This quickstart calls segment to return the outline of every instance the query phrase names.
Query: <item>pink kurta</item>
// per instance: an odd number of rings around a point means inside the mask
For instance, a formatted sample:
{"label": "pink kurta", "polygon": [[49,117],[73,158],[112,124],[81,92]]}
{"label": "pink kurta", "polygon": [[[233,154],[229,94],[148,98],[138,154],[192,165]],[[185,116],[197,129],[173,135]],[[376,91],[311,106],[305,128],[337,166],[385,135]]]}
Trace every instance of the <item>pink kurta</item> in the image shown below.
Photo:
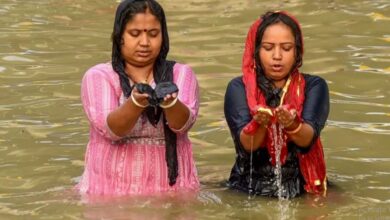
{"label": "pink kurta", "polygon": [[145,195],[159,192],[196,190],[200,187],[192,152],[192,146],[187,133],[195,121],[199,106],[198,85],[195,75],[189,66],[177,63],[174,67],[174,81],[179,88],[178,99],[190,109],[190,116],[185,125],[179,130],[173,130],[177,135],[178,175],[175,186],[169,186],[169,182],[165,157],[165,141],[162,120],[158,123],[157,127],[153,127],[144,115],[140,117],[131,132],[124,138],[117,137],[111,132],[106,123],[107,115],[125,101],[120,85],[118,74],[114,72],[110,63],[96,65],[87,71],[82,81],[81,92],[82,103],[90,124],[90,136],[85,157],[85,169],[80,182],[77,187],[82,194],[103,195],[121,195],[138,194]]}

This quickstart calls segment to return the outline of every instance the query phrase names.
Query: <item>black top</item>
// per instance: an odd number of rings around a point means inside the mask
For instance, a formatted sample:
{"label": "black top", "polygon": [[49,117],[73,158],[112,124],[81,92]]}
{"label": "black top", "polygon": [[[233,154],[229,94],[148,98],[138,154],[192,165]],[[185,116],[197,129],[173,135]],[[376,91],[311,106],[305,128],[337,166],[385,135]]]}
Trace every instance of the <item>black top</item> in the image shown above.
{"label": "black top", "polygon": [[[246,152],[242,146],[240,140],[240,136],[241,130],[252,120],[247,102],[245,88],[241,77],[235,77],[228,85],[225,96],[224,111],[227,122],[234,142],[236,153],[236,161],[232,169],[230,177],[228,181],[228,187],[257,195],[272,196],[278,197],[278,189],[276,185],[276,180],[274,172],[274,168],[271,164],[269,155],[266,147],[263,147],[253,152],[252,181],[250,179],[250,153]],[[324,79],[320,77],[307,74],[303,74],[306,83],[305,92],[305,99],[301,116],[304,122],[312,126],[314,130],[314,135],[312,143],[316,140],[325,124],[329,113],[329,96],[328,87]],[[299,195],[304,192],[303,187],[305,183],[299,168],[299,162],[297,156],[297,152],[304,153],[308,151],[311,147],[303,148],[292,142],[287,143],[288,153],[286,162],[282,167],[282,183],[283,187],[282,196],[287,198],[291,198]]]}

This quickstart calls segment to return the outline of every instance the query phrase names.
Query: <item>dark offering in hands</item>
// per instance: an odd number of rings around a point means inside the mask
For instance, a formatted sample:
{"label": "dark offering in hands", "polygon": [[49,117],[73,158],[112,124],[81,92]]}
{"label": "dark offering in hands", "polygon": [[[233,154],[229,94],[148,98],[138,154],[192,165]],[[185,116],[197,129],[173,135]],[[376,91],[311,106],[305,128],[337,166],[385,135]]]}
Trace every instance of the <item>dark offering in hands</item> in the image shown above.
{"label": "dark offering in hands", "polygon": [[164,98],[167,94],[171,94],[177,92],[178,92],[178,87],[172,82],[162,82],[157,84],[155,89],[154,89],[148,84],[140,83],[135,85],[135,86],[140,93],[145,93],[149,95],[148,100],[150,106],[155,107],[159,105],[164,99]]}

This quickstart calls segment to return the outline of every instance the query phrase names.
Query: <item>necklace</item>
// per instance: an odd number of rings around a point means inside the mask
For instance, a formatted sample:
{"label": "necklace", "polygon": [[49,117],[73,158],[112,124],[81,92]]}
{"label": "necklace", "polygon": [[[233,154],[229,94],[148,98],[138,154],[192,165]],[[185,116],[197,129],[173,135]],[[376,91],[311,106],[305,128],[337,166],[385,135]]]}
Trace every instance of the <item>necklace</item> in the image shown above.
{"label": "necklace", "polygon": [[146,77],[143,83],[148,84],[148,80],[150,76],[153,71],[150,71]]}
{"label": "necklace", "polygon": [[134,80],[138,78],[134,77],[134,75],[132,78],[132,75],[129,75],[130,82],[131,81],[135,83],[139,83],[148,84],[148,80],[153,71],[152,71],[150,72],[149,72],[145,78],[146,79],[140,80],[138,79],[139,80]]}

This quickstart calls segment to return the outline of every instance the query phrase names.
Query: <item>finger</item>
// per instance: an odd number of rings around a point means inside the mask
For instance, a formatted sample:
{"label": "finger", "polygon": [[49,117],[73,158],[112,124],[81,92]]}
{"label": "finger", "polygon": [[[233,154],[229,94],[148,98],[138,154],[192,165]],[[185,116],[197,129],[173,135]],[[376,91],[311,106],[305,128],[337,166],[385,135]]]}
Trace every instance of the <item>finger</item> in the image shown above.
{"label": "finger", "polygon": [[178,94],[176,93],[172,93],[172,97],[175,98],[176,98]]}
{"label": "finger", "polygon": [[297,113],[296,109],[291,109],[290,112],[293,117],[295,117]]}
{"label": "finger", "polygon": [[280,114],[281,110],[281,107],[280,106],[276,108],[275,111],[276,115]]}
{"label": "finger", "polygon": [[138,101],[142,101],[146,100],[149,96],[148,94],[133,93],[133,97]]}
{"label": "finger", "polygon": [[258,117],[264,117],[264,113],[260,112],[256,112],[258,113],[254,114]]}
{"label": "finger", "polygon": [[286,119],[291,118],[292,114],[289,112],[291,111],[289,111],[287,109],[283,110],[283,114],[282,112],[283,115]]}
{"label": "finger", "polygon": [[284,117],[283,111],[280,109],[279,108],[276,112],[276,117],[279,119]]}
{"label": "finger", "polygon": [[282,107],[278,107],[277,112],[276,110],[276,115],[280,117],[281,116],[286,117],[286,110]]}
{"label": "finger", "polygon": [[164,97],[164,101],[168,101],[170,98],[171,100],[171,96],[172,95],[168,94]]}

